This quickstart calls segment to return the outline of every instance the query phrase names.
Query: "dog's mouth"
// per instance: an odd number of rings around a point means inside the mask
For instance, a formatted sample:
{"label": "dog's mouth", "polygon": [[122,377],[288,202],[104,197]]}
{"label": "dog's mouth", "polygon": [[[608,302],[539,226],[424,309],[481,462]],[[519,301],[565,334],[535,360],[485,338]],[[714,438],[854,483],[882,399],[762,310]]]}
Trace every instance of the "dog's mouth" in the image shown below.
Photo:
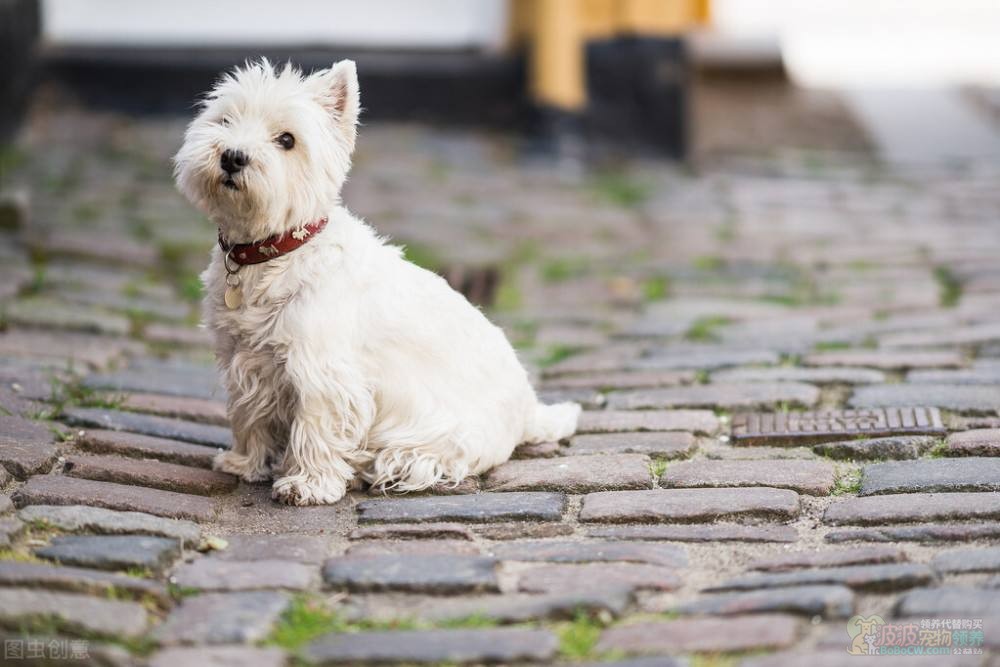
{"label": "dog's mouth", "polygon": [[222,183],[223,187],[235,191],[239,191],[240,187],[238,183],[233,179],[232,175],[227,174],[227,175],[223,177]]}

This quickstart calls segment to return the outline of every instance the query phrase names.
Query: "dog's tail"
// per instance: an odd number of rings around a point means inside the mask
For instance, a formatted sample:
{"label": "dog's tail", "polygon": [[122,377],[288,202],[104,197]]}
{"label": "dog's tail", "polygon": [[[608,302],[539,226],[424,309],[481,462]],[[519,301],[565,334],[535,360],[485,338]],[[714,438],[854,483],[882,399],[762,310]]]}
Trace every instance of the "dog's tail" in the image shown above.
{"label": "dog's tail", "polygon": [[578,419],[581,411],[581,406],[573,401],[550,405],[537,403],[534,408],[534,414],[530,416],[525,431],[523,441],[527,443],[536,443],[556,441],[569,437],[576,431]]}

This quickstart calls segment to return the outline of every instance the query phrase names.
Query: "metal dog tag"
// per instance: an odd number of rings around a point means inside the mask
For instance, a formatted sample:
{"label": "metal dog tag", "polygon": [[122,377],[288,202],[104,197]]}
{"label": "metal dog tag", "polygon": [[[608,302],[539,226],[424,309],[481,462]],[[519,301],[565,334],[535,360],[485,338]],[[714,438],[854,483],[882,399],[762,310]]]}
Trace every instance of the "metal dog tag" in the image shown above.
{"label": "metal dog tag", "polygon": [[225,291],[224,296],[224,302],[229,309],[234,309],[239,308],[243,301],[242,292],[238,285],[236,286],[228,286]]}

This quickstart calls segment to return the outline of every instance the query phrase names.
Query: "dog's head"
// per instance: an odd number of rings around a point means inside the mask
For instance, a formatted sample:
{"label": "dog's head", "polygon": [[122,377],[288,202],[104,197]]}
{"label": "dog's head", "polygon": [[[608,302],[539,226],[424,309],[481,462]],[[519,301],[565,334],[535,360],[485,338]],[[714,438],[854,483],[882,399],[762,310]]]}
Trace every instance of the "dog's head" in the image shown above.
{"label": "dog's head", "polygon": [[181,192],[216,223],[230,242],[249,242],[282,232],[323,216],[339,199],[340,191],[347,175],[355,143],[360,101],[355,62],[345,60],[307,76],[289,64],[279,70],[263,58],[227,74],[206,96],[197,115],[186,131],[184,143],[175,157],[175,179]]}

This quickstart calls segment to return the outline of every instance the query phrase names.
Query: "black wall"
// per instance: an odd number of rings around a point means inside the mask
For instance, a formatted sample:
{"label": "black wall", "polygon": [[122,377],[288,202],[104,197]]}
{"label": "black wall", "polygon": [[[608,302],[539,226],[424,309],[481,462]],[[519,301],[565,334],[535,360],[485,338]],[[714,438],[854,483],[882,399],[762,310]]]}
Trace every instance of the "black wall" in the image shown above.
{"label": "black wall", "polygon": [[12,134],[24,109],[37,72],[37,53],[41,24],[39,0],[0,0],[0,141],[5,140]]}

